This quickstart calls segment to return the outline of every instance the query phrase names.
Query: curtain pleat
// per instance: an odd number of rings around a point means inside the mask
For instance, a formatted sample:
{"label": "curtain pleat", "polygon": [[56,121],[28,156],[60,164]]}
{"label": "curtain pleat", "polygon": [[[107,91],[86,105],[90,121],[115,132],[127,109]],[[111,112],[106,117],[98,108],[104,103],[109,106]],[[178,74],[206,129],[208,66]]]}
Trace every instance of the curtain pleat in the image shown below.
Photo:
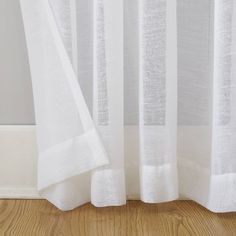
{"label": "curtain pleat", "polygon": [[[171,22],[171,17],[175,20],[175,4],[173,1],[170,5],[166,0],[140,0],[139,3],[139,93],[139,119],[140,153],[140,183],[141,199],[146,202],[159,202],[178,198],[178,187],[176,157],[176,127],[176,114],[175,112],[177,104],[173,94],[169,94],[176,83],[176,75],[167,74],[169,70],[175,70],[176,65],[175,60],[176,55],[175,51],[171,52],[172,58],[168,56],[167,48],[172,46],[168,43],[167,38],[171,37],[169,29],[175,31],[175,27],[176,21]],[[177,36],[173,35],[171,44],[175,42]]]}

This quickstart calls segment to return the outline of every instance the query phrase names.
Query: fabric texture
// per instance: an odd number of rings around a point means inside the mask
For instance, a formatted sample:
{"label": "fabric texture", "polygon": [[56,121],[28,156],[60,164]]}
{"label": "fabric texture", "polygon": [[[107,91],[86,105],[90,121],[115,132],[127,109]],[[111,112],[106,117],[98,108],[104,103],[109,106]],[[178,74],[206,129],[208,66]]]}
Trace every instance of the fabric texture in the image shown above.
{"label": "fabric texture", "polygon": [[41,195],[62,210],[70,210],[87,202],[99,207],[124,205],[127,199],[139,199],[148,203],[155,203],[174,200],[183,197],[194,200],[214,212],[236,211],[236,110],[234,106],[236,99],[236,0],[140,0],[36,0],[20,0],[25,29],[33,87],[38,139],[38,189]]}

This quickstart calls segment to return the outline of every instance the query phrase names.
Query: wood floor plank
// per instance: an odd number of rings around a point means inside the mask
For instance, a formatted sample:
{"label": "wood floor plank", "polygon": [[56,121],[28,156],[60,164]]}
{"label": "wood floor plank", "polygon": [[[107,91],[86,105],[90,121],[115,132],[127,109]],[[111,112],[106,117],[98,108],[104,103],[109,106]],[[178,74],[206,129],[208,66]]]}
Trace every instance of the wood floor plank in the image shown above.
{"label": "wood floor plank", "polygon": [[236,213],[214,214],[199,205],[191,201],[176,201],[167,203],[155,204],[146,204],[139,201],[128,201],[127,205],[120,207],[94,208],[90,203],[68,212],[63,212],[57,209],[45,200],[0,200],[0,236],[55,236],[107,236],[111,236],[115,235],[120,236],[131,236],[182,235],[198,235],[202,236],[207,235],[221,236],[228,235],[236,235]]}

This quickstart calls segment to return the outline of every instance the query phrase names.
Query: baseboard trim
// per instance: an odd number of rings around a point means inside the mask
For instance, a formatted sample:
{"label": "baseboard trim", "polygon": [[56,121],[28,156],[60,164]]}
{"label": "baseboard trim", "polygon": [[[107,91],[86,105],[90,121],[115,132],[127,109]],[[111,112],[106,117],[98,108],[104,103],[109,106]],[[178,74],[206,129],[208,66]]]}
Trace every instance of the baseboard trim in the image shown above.
{"label": "baseboard trim", "polygon": [[0,188],[0,198],[3,199],[42,199],[38,192],[36,188]]}
{"label": "baseboard trim", "polygon": [[[0,198],[5,199],[42,199],[38,193],[37,188],[37,153],[36,136],[36,132],[35,125],[0,125]],[[181,200],[186,200],[186,198],[180,197]]]}
{"label": "baseboard trim", "polygon": [[8,198],[37,199],[41,197],[38,195],[37,186],[37,153],[36,136],[36,132],[35,125],[0,125],[0,198]]}

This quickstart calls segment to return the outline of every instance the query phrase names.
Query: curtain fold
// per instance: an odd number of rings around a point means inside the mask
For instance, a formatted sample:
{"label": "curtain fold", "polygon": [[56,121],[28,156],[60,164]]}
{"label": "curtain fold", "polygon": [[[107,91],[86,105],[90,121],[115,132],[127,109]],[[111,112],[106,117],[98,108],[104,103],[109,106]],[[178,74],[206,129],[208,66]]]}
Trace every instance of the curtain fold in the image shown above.
{"label": "curtain fold", "polygon": [[126,199],[140,199],[145,202],[152,203],[175,200],[181,196],[194,200],[212,211],[221,212],[236,210],[236,170],[235,145],[236,137],[235,124],[236,120],[234,104],[235,94],[236,12],[236,4],[234,0],[181,0],[177,2],[172,0],[85,0],[20,0],[25,29],[33,86],[38,142],[38,189],[41,195],[62,210],[69,210],[90,201],[97,207],[126,204]]}

